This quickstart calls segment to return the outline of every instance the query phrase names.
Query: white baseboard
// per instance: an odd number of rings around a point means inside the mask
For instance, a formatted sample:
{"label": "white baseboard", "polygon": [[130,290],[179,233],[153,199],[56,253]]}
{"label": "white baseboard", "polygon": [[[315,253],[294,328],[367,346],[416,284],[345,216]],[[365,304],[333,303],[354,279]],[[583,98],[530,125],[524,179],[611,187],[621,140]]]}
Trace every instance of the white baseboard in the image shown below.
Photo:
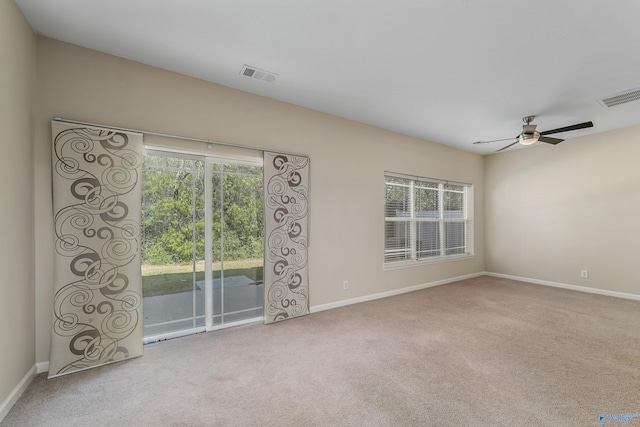
{"label": "white baseboard", "polygon": [[0,423],[4,419],[10,410],[16,402],[32,381],[36,374],[37,368],[35,364],[25,375],[19,383],[15,387],[11,392],[0,404]]}
{"label": "white baseboard", "polygon": [[310,312],[312,313],[350,305],[383,298],[419,290],[485,275],[536,284],[572,290],[576,291],[596,294],[634,300],[640,300],[640,295],[606,290],[597,288],[592,288],[549,281],[483,271],[481,272],[451,278],[386,292],[379,293],[335,302],[331,303],[318,305],[310,307]]}
{"label": "white baseboard", "polygon": [[609,296],[626,299],[635,300],[640,300],[640,295],[620,292],[588,287],[567,284],[556,282],[509,275],[499,273],[485,272],[485,274],[489,276],[514,280],[547,286],[572,290],[576,291]]}
{"label": "white baseboard", "polygon": [[310,307],[310,312],[313,313],[359,303],[388,297],[402,294],[428,288],[463,280],[482,276],[487,274],[485,271],[472,274],[450,278],[438,281],[431,282],[390,291],[373,294],[361,297],[338,301],[331,303],[318,305]]}
{"label": "white baseboard", "polygon": [[44,373],[49,371],[49,361],[44,361],[46,362],[42,362],[36,363],[37,370],[37,374],[39,374]]}

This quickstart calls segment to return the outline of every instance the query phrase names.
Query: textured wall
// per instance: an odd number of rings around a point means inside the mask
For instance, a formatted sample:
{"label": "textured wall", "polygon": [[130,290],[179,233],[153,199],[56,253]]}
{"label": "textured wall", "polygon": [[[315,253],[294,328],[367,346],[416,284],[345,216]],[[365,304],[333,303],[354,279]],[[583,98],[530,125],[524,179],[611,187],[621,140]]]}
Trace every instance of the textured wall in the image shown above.
{"label": "textured wall", "polygon": [[[50,119],[54,116],[241,144],[262,148],[309,155],[311,159],[310,304],[314,306],[483,271],[483,158],[479,156],[258,96],[45,38],[38,38],[38,103],[36,119],[36,219],[37,361],[48,361],[52,289],[50,273],[52,266],[52,241],[50,159]],[[476,259],[389,271],[382,271],[384,170],[473,183],[476,187]],[[349,290],[342,290],[342,280],[349,280]]]}
{"label": "textured wall", "polygon": [[[640,169],[637,164],[640,157],[640,127],[633,127],[568,140],[556,146],[543,145],[485,157],[486,217],[486,271],[536,279],[640,295],[640,284],[634,272],[640,251],[638,244],[640,226],[637,218],[640,213]],[[589,279],[582,279],[579,272],[583,269],[589,270]]]}
{"label": "textured wall", "polygon": [[35,363],[34,319],[34,303],[33,166],[33,104],[35,89],[36,55],[36,37],[13,0],[2,0],[0,4],[0,84],[0,147],[4,161],[0,171],[1,192],[0,227],[0,402],[1,404]]}

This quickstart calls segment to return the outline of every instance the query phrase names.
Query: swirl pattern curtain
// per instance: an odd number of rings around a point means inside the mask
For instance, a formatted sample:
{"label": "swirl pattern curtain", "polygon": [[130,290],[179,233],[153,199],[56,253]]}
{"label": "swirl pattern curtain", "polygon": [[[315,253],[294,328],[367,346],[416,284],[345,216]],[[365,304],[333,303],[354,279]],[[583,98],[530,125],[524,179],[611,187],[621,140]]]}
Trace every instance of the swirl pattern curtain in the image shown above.
{"label": "swirl pattern curtain", "polygon": [[52,171],[55,236],[54,312],[49,371],[49,378],[141,355],[143,340],[142,293],[139,252],[141,197],[142,135],[52,121],[53,155],[53,167]]}
{"label": "swirl pattern curtain", "polygon": [[309,158],[305,157],[264,152],[265,240],[264,283],[265,296],[264,307],[265,323],[270,323],[310,313],[309,312],[308,254],[309,186]]}

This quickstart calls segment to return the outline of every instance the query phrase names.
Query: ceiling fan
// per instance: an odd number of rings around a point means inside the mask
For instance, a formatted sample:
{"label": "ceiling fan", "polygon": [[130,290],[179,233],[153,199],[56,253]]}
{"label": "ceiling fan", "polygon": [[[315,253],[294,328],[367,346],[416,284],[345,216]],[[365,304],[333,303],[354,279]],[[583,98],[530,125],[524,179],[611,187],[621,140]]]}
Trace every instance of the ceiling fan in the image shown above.
{"label": "ceiling fan", "polygon": [[[525,145],[531,145],[538,141],[540,141],[555,145],[563,141],[563,139],[556,138],[545,136],[547,135],[571,131],[593,127],[593,123],[591,121],[541,132],[536,131],[536,125],[530,124],[535,118],[535,116],[527,116],[523,118],[524,123],[522,132],[516,136],[516,141],[496,151],[499,152],[504,150],[518,143]],[[472,144],[481,144],[494,142],[511,140],[513,138],[507,138],[505,139],[501,139],[486,141],[477,141]]]}

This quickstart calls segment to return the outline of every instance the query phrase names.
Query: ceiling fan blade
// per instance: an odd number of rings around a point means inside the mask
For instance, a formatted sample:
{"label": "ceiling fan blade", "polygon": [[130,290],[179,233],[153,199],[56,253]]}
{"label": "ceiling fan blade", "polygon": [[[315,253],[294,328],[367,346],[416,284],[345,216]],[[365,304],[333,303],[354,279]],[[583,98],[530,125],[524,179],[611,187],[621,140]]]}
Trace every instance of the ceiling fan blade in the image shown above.
{"label": "ceiling fan blade", "polygon": [[496,151],[497,152],[503,151],[504,150],[518,143],[519,141],[517,140],[511,144],[504,147]]}
{"label": "ceiling fan blade", "polygon": [[476,141],[472,143],[474,144],[482,144],[496,142],[511,140],[514,138],[506,138],[504,139],[498,139],[485,141],[481,140],[482,141]]}
{"label": "ceiling fan blade", "polygon": [[564,127],[546,131],[542,132],[539,133],[542,135],[546,135],[564,132],[576,130],[593,127],[593,123],[591,121],[569,126]]}
{"label": "ceiling fan blade", "polygon": [[556,145],[565,140],[562,139],[545,136],[541,136],[539,139],[539,141],[551,144]]}

